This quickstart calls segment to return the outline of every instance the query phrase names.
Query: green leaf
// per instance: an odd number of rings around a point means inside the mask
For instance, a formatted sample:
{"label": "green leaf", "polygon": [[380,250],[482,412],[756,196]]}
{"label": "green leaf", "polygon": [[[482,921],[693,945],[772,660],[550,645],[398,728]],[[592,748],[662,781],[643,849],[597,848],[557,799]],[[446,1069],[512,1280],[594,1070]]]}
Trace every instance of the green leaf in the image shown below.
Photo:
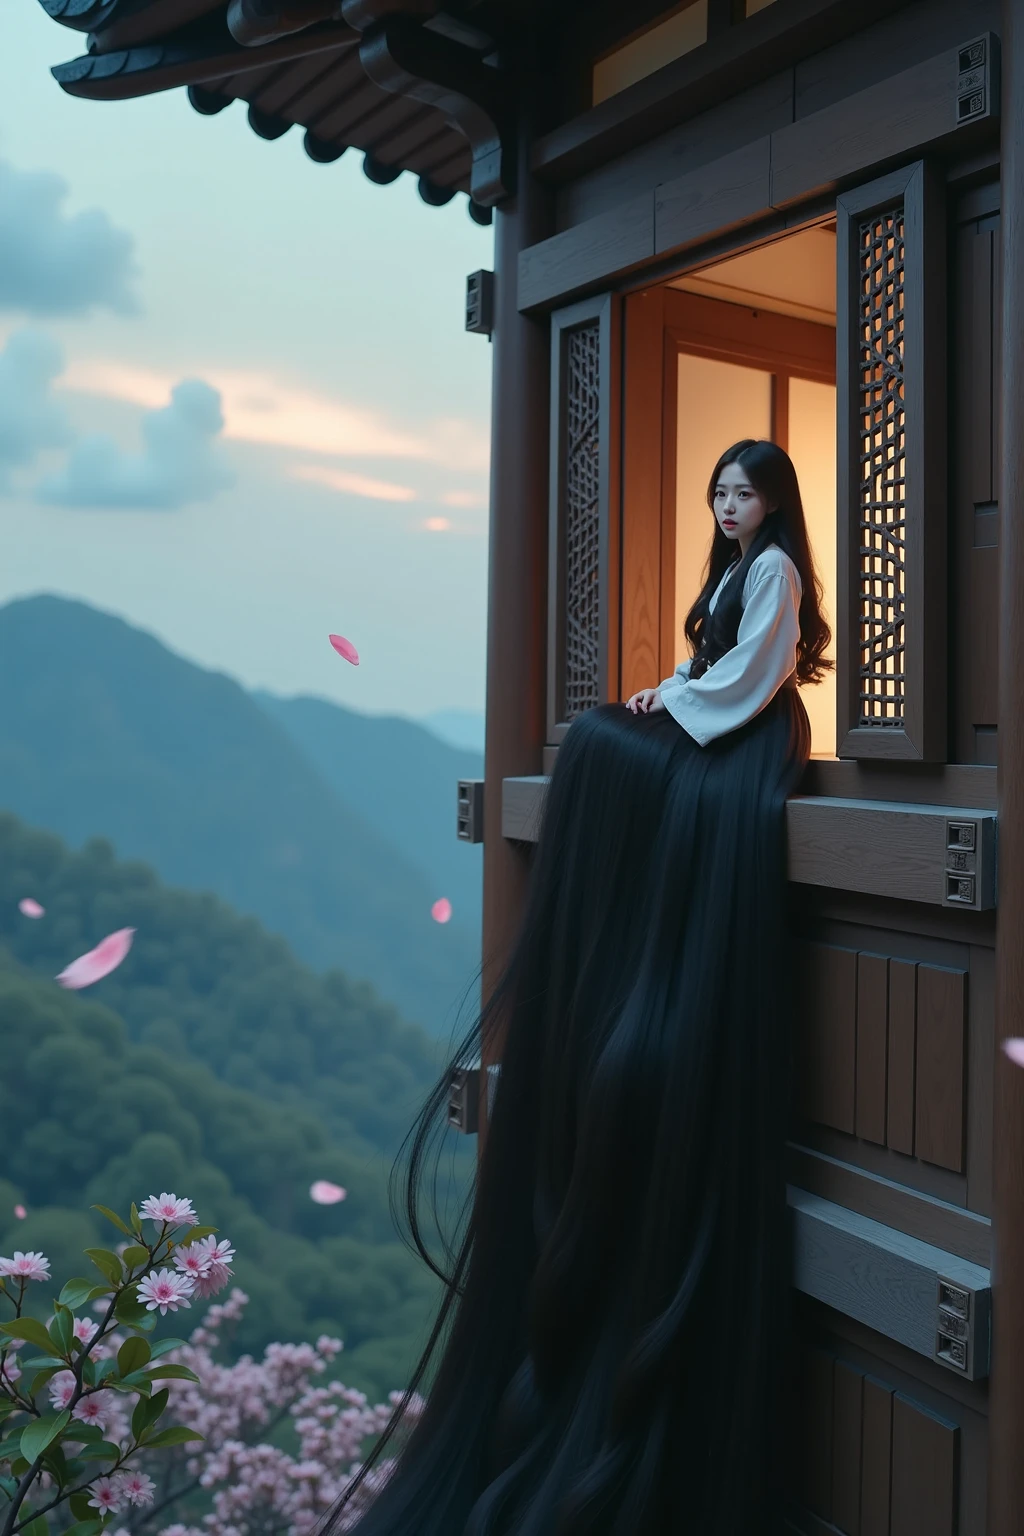
{"label": "green leaf", "polygon": [[141,1220],[136,1203],[132,1201],[130,1213],[130,1220],[132,1228],[136,1235],[141,1236],[142,1229],[141,1224]]}
{"label": "green leaf", "polygon": [[59,1306],[48,1328],[48,1333],[57,1351],[66,1357],[70,1352],[73,1339],[74,1316],[66,1307]]}
{"label": "green leaf", "polygon": [[114,1390],[128,1393],[137,1392],[148,1397],[150,1392],[150,1382],[148,1374],[144,1371],[137,1371],[124,1378],[114,1376],[107,1384]]}
{"label": "green leaf", "polygon": [[63,1448],[59,1441],[48,1446],[43,1456],[42,1463],[43,1468],[56,1478],[59,1487],[64,1488],[69,1480],[67,1463]]}
{"label": "green leaf", "polygon": [[185,1347],[185,1340],[173,1338],[163,1338],[155,1342],[152,1347],[151,1356],[154,1360],[170,1351]]}
{"label": "green leaf", "polygon": [[15,1409],[16,1405],[10,1401],[0,1400],[0,1421],[16,1410]]}
{"label": "green leaf", "polygon": [[48,1523],[45,1515],[40,1515],[21,1528],[21,1536],[48,1536]]}
{"label": "green leaf", "polygon": [[83,1518],[63,1532],[63,1536],[97,1536],[103,1527],[101,1519],[95,1518]]}
{"label": "green leaf", "polygon": [[133,1438],[138,1441],[141,1437],[146,1427],[146,1411],[147,1403],[145,1399],[140,1398],[133,1411],[131,1422],[131,1430]]}
{"label": "green leaf", "polygon": [[117,1353],[117,1365],[119,1373],[125,1377],[147,1365],[151,1357],[151,1352],[149,1344],[146,1340],[136,1335],[131,1337],[124,1342]]}
{"label": "green leaf", "polygon": [[61,1434],[71,1417],[69,1409],[61,1412],[48,1414],[34,1421],[23,1430],[20,1443],[21,1455],[32,1465],[51,1442]]}
{"label": "green leaf", "polygon": [[133,1327],[143,1327],[152,1316],[138,1300],[135,1285],[131,1285],[122,1292],[118,1298],[115,1308],[115,1316],[120,1322]]}
{"label": "green leaf", "polygon": [[114,1252],[104,1249],[86,1249],[85,1254],[114,1286],[120,1285],[123,1279],[123,1269],[120,1259]]}
{"label": "green leaf", "polygon": [[[133,1235],[131,1230],[117,1214],[106,1206],[97,1204],[92,1207],[104,1215],[126,1236],[130,1238]],[[87,1255],[92,1257],[92,1250],[86,1250]]]}
{"label": "green leaf", "polygon": [[117,1368],[116,1358],[111,1357],[93,1364],[91,1359],[86,1364],[86,1372],[92,1365],[93,1369],[94,1381],[88,1384],[97,1385],[106,1380],[109,1375],[116,1374]]}
{"label": "green leaf", "polygon": [[24,1457],[20,1455],[11,1461],[11,1472],[16,1479],[20,1479],[30,1468],[30,1463],[26,1461]]}
{"label": "green leaf", "polygon": [[127,1247],[121,1255],[123,1263],[131,1269],[135,1269],[148,1263],[150,1256],[149,1249],[141,1245],[134,1244]]}
{"label": "green leaf", "polygon": [[205,1438],[197,1432],[182,1426],[171,1426],[147,1437],[145,1442],[147,1450],[172,1445],[181,1444],[192,1441],[201,1441]]}
{"label": "green leaf", "polygon": [[73,1443],[92,1443],[103,1439],[103,1432],[98,1424],[86,1424],[76,1420],[73,1429],[66,1438]]}
{"label": "green leaf", "polygon": [[38,1371],[33,1378],[29,1390],[28,1395],[33,1398],[57,1372],[61,1367],[57,1366],[51,1366]]}
{"label": "green leaf", "polygon": [[72,1494],[68,1502],[70,1511],[77,1521],[85,1522],[96,1518],[88,1501],[89,1495],[85,1490]]}
{"label": "green leaf", "polygon": [[149,1371],[149,1377],[151,1381],[162,1379],[176,1379],[187,1380],[198,1383],[200,1379],[195,1373],[185,1366],[178,1364],[168,1363],[170,1364],[159,1365]]}
{"label": "green leaf", "polygon": [[153,1425],[159,1418],[167,1407],[169,1392],[169,1388],[163,1388],[152,1395],[146,1405],[146,1427]]}
{"label": "green leaf", "polygon": [[216,1233],[218,1229],[213,1226],[197,1226],[188,1230],[186,1234],[178,1240],[177,1246],[182,1247],[190,1246],[195,1241]]}
{"label": "green leaf", "polygon": [[100,1294],[109,1294],[108,1287],[96,1287],[93,1281],[83,1277],[75,1277],[68,1281],[62,1289],[58,1299],[63,1304],[71,1308],[77,1308],[96,1298]]}
{"label": "green leaf", "polygon": [[54,1352],[50,1337],[42,1323],[32,1317],[23,1317],[0,1326],[0,1331],[10,1337],[26,1341],[43,1350],[51,1358]]}
{"label": "green leaf", "polygon": [[88,1444],[75,1453],[75,1459],[83,1461],[92,1460],[117,1460],[120,1454],[119,1448],[110,1442],[101,1441]]}

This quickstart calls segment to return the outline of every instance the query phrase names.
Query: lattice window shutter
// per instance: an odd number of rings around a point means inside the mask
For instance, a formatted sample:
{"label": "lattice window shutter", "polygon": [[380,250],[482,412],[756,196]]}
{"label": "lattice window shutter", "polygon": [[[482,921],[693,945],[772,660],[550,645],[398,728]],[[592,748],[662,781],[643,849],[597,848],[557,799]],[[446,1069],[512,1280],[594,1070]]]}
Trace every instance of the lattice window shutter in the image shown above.
{"label": "lattice window shutter", "polygon": [[947,428],[945,290],[946,236],[942,180],[931,165],[920,161],[837,198],[838,301],[837,320],[838,446],[838,753],[840,757],[943,761],[947,751],[946,705],[948,662],[946,647]]}
{"label": "lattice window shutter", "polygon": [[583,711],[617,694],[618,671],[616,658],[619,608],[618,489],[619,316],[616,298],[606,295],[556,312],[552,318],[552,404],[548,680],[548,742],[557,744],[572,721]]}

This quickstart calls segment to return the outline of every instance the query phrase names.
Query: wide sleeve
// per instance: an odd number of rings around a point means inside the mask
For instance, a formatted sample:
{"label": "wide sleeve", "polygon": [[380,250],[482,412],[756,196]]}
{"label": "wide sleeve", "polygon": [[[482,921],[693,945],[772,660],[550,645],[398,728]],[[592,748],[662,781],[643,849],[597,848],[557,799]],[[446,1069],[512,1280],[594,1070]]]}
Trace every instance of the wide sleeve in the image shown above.
{"label": "wide sleeve", "polygon": [[661,698],[666,709],[701,746],[740,727],[761,711],[795,670],[799,634],[799,591],[791,575],[783,570],[770,570],[761,575],[747,598],[740,621],[736,645],[696,679],[682,678],[676,673],[661,686]]}
{"label": "wide sleeve", "polygon": [[671,676],[658,685],[660,691],[676,683],[688,680],[691,666],[691,659],[687,659],[678,665]]}

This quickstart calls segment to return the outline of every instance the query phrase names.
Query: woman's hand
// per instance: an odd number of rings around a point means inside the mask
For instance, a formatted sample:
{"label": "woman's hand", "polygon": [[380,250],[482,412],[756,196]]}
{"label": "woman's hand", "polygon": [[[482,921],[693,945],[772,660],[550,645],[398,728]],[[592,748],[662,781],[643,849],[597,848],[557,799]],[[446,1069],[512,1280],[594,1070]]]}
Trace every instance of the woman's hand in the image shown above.
{"label": "woman's hand", "polygon": [[660,690],[655,687],[641,690],[630,697],[626,702],[626,706],[635,714],[640,713],[656,712],[665,708],[661,697]]}

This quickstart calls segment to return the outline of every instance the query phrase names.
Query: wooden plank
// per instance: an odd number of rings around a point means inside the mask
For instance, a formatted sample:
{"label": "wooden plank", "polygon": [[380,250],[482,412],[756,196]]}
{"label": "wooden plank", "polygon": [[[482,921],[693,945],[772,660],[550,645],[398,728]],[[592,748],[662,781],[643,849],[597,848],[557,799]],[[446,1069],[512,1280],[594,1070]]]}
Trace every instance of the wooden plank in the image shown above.
{"label": "wooden plank", "polygon": [[[993,812],[961,811],[943,807],[798,796],[787,801],[789,872],[791,880],[826,887],[887,895],[900,900],[941,904],[945,903],[946,819],[957,814],[994,825]],[[994,903],[994,862],[981,855],[977,888],[980,907]]]}
{"label": "wooden plank", "polygon": [[529,247],[520,254],[518,272],[518,307],[527,310],[567,299],[614,273],[624,273],[654,255],[654,194],[652,189],[614,209]]}
{"label": "wooden plank", "polygon": [[831,1498],[831,1520],[841,1531],[853,1533],[859,1532],[862,1469],[862,1393],[864,1378],[862,1374],[841,1360],[837,1360],[834,1369],[832,1485]]}
{"label": "wooden plank", "polygon": [[798,1469],[799,1481],[797,1494],[801,1503],[823,1519],[829,1520],[831,1515],[832,1448],[834,1357],[820,1350],[812,1350],[805,1359],[800,1408],[802,1427],[802,1460]]}
{"label": "wooden plank", "polygon": [[625,301],[624,386],[623,442],[621,651],[620,692],[623,699],[642,688],[656,685],[666,673],[661,669],[660,612],[662,548],[663,348],[663,288],[654,288],[630,295]]}
{"label": "wooden plank", "polygon": [[959,1429],[897,1391],[893,1401],[891,1530],[901,1536],[955,1536],[957,1519]]}
{"label": "wooden plank", "polygon": [[994,767],[968,764],[903,764],[893,769],[881,763],[864,764],[851,760],[817,760],[809,761],[800,789],[801,795],[950,806],[974,806],[984,810],[996,810],[996,772]]}
{"label": "wooden plank", "polygon": [[930,1360],[934,1357],[936,1337],[936,1299],[940,1277],[973,1293],[972,1311],[979,1319],[980,1335],[972,1340],[964,1378],[974,1380],[987,1376],[989,1361],[987,1320],[991,1289],[990,1271],[825,1200],[788,1186],[787,1197],[793,1225],[793,1284],[796,1289]]}
{"label": "wooden plank", "polygon": [[538,842],[543,809],[544,793],[548,780],[542,776],[523,776],[514,778],[507,778],[503,781],[501,805],[501,837],[515,841]]}
{"label": "wooden plank", "polygon": [[968,1186],[968,1205],[971,1211],[989,1216],[992,1208],[992,1188],[995,1037],[995,957],[992,950],[973,945],[970,952],[970,983],[968,1041],[966,1163]]}
{"label": "wooden plank", "polygon": [[863,1423],[861,1503],[858,1536],[891,1536],[890,1511],[891,1451],[893,1390],[871,1376],[866,1376],[863,1385]]}
{"label": "wooden plank", "polygon": [[690,292],[670,286],[664,290],[665,320],[679,349],[770,371],[779,368],[802,377],[829,383],[835,383],[836,355],[835,331],[833,327]]}
{"label": "wooden plank", "polygon": [[991,1264],[991,1223],[986,1216],[963,1208],[817,1150],[791,1144],[787,1149],[787,1182],[890,1227],[895,1227],[937,1248],[945,1249],[986,1269]]}
{"label": "wooden plank", "polygon": [[888,1103],[887,1107],[886,1140],[890,1148],[910,1156],[914,1153],[915,1076],[916,1072],[916,1008],[917,966],[911,962],[892,958],[889,965]]}
{"label": "wooden plank", "polygon": [[799,1110],[807,1119],[853,1134],[855,1127],[857,954],[852,950],[824,944],[808,943],[800,945],[797,972],[802,986],[797,1074],[800,1085]]}
{"label": "wooden plank", "polygon": [[966,972],[927,965],[918,967],[915,1145],[917,1157],[958,1172],[963,1171],[964,1122]]}
{"label": "wooden plank", "polygon": [[863,953],[858,956],[857,970],[856,1083],[856,1133],[858,1137],[884,1146],[886,1140],[888,1027],[888,958],[883,956]]}
{"label": "wooden plank", "polygon": [[949,48],[923,61],[772,133],[772,205],[778,208],[836,186],[843,178],[867,172],[870,168],[908,155],[949,134],[953,124],[957,62],[956,49]]}
{"label": "wooden plank", "polygon": [[765,135],[753,142],[658,187],[655,196],[655,252],[660,254],[695,243],[711,233],[736,227],[761,216],[771,205],[770,181],[771,135]]}

